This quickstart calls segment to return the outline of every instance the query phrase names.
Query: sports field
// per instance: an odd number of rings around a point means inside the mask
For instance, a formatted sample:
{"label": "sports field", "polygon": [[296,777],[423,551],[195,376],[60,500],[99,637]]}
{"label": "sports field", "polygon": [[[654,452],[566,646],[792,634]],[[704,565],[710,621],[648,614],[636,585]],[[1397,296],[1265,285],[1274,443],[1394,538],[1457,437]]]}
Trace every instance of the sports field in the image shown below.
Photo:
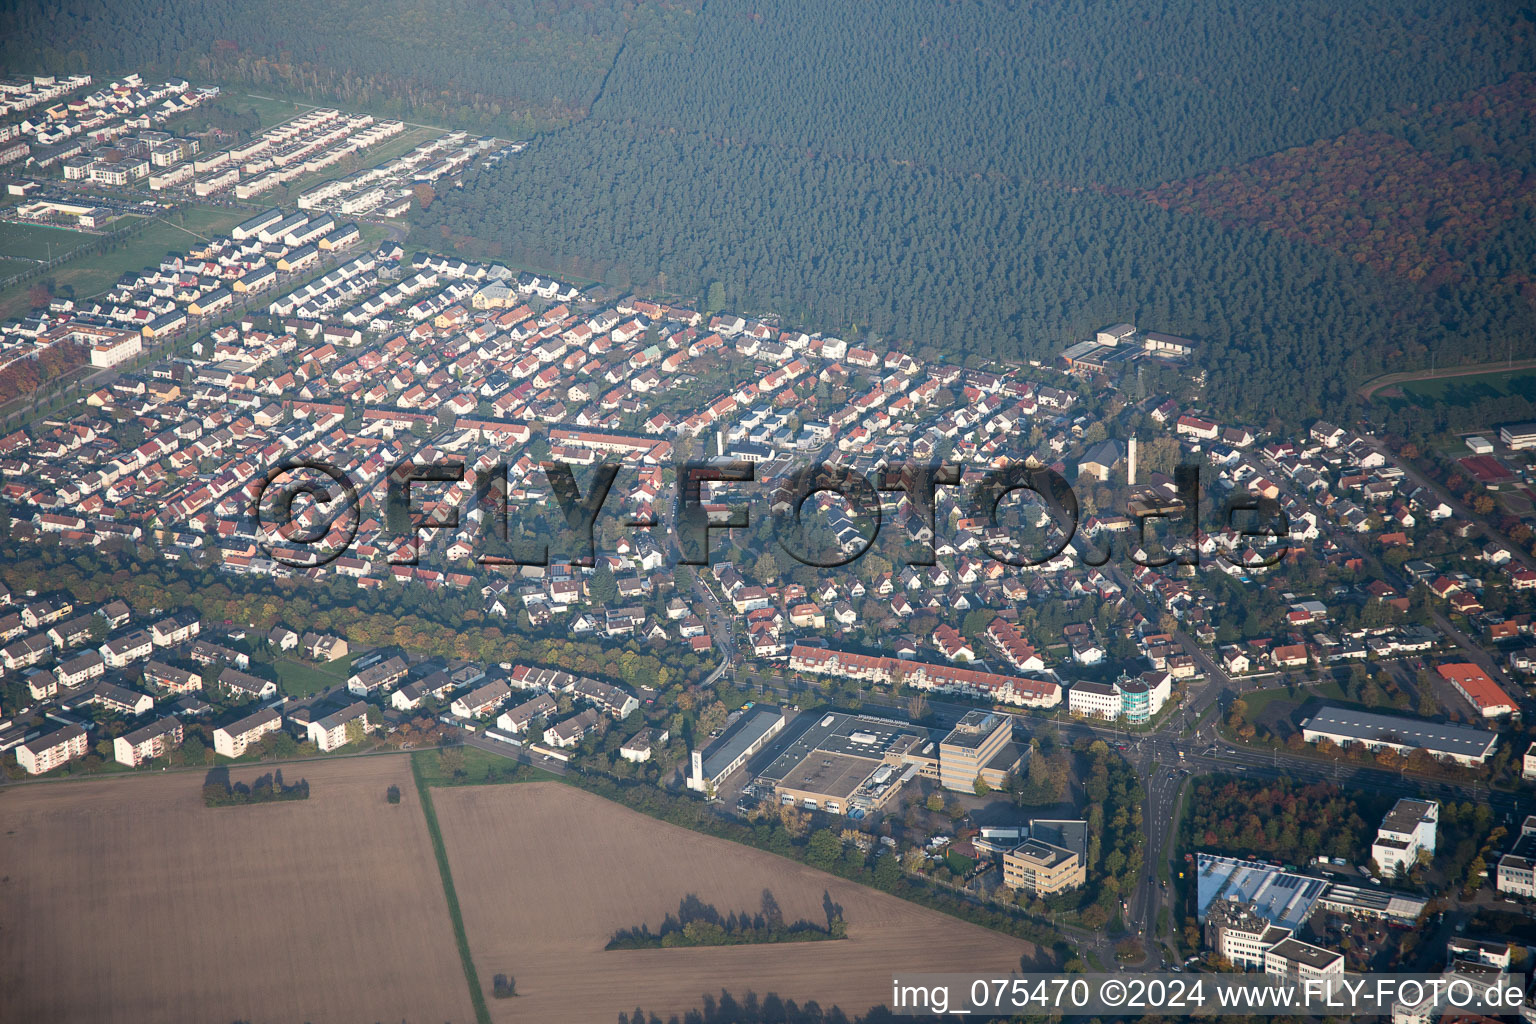
{"label": "sports field", "polygon": [[[468,1021],[473,1016],[428,835],[405,756],[363,758],[289,765],[285,780],[309,779],[309,801],[207,809],[201,799],[202,774],[187,773],[4,787],[0,798],[0,1019],[19,1021]],[[384,794],[391,783],[401,787],[402,804],[388,805]],[[235,768],[234,779],[248,781],[267,769]]]}
{"label": "sports field", "polygon": [[1421,405],[1440,404],[1461,407],[1482,399],[1516,395],[1536,399],[1536,360],[1525,359],[1499,364],[1476,364],[1448,367],[1433,371],[1412,371],[1385,375],[1374,379],[1361,388],[1360,395],[1367,400],[1374,398],[1391,402],[1411,401]]}
{"label": "sports field", "polygon": [[[433,795],[475,964],[494,1021],[611,1021],[638,1006],[663,1017],[699,1007],[704,995],[756,993],[841,1007],[851,1017],[890,1000],[892,975],[901,971],[1009,972],[1037,953],[1032,944],[975,926],[782,858],[658,821],[591,794],[553,782],[437,789]],[[839,941],[720,947],[604,951],[615,931],[645,923],[656,929],[688,894],[725,912],[759,909],[764,889],[772,891],[787,918],[825,922],[824,894],[841,906],[849,938]],[[497,972],[513,976],[519,996],[505,1000],[490,999],[491,982]]]}
{"label": "sports field", "polygon": [[71,229],[43,225],[0,222],[0,256],[29,261],[40,261],[65,255],[79,247],[94,244],[99,240],[99,236]]}
{"label": "sports field", "polygon": [[[105,252],[86,252],[50,270],[45,278],[54,282],[56,292],[81,299],[91,297],[111,288],[125,271],[136,270],[158,263],[169,251],[184,252],[200,241],[225,232],[250,214],[245,210],[189,204],[185,210],[169,214],[123,241],[120,248]],[[5,232],[16,230],[47,231],[77,248],[98,243],[100,238],[74,231],[17,225],[0,225],[0,253],[4,253]],[[31,283],[17,284],[0,292],[0,317],[16,317],[28,310],[27,291]],[[11,240],[16,254],[35,253],[40,246],[39,237],[29,234],[15,234]],[[113,226],[128,227],[141,219],[127,216]],[[54,256],[58,255],[58,242],[54,242]]]}

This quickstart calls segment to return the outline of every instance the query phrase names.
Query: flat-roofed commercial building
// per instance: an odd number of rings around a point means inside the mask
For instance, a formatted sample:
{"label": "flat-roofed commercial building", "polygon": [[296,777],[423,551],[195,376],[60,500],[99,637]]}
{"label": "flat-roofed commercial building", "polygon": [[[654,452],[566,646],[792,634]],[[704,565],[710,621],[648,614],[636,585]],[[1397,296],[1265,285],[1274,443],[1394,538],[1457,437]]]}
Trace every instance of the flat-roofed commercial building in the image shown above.
{"label": "flat-roofed commercial building", "polygon": [[1438,802],[1401,798],[1384,817],[1372,847],[1372,857],[1383,873],[1390,878],[1399,870],[1408,871],[1416,865],[1421,851],[1432,857],[1435,851],[1438,814]]}
{"label": "flat-roofed commercial building", "polygon": [[1316,902],[1317,907],[1336,913],[1360,919],[1376,919],[1402,924],[1411,924],[1416,922],[1429,903],[1425,898],[1378,887],[1351,886],[1340,883],[1330,883]]}
{"label": "flat-roofed commercial building", "polygon": [[1254,904],[1237,900],[1216,900],[1208,907],[1204,927],[1205,943],[1220,956],[1235,966],[1245,969],[1260,969],[1264,967],[1265,954],[1269,948],[1292,935],[1291,929],[1275,925],[1258,913]]}
{"label": "flat-roofed commercial building", "polygon": [[1306,921],[1316,901],[1328,887],[1327,881],[1294,874],[1266,863],[1201,853],[1196,856],[1197,919],[1204,922],[1211,907],[1222,901],[1237,901],[1252,904],[1256,913],[1270,923],[1295,931]]}
{"label": "flat-roofed commercial building", "polygon": [[705,746],[692,751],[687,787],[696,791],[708,793],[715,789],[723,779],[744,765],[755,754],[763,749],[772,737],[781,732],[785,725],[785,718],[779,707],[768,705],[755,705],[727,726],[723,732]]}
{"label": "flat-roofed commercial building", "polygon": [[1513,450],[1521,450],[1536,447],[1536,422],[1523,422],[1504,426],[1500,430],[1500,440],[1508,447]]}
{"label": "flat-roofed commercial building", "polygon": [[1434,756],[1468,766],[1484,764],[1497,747],[1498,736],[1491,732],[1470,727],[1432,722],[1420,719],[1380,714],[1324,705],[1320,711],[1302,724],[1303,739],[1313,743],[1326,739],[1343,747],[1359,744],[1373,751],[1388,747],[1405,755],[1421,748]]}
{"label": "flat-roofed commercial building", "polygon": [[936,770],[937,756],[934,744],[920,731],[904,724],[870,716],[828,711],[777,751],[772,761],[756,773],[754,782],[763,790],[770,790],[781,803],[859,816],[882,809],[898,791],[902,784],[931,764]]}
{"label": "flat-roofed commercial building", "polygon": [[940,743],[939,752],[940,781],[944,788],[959,791],[972,791],[979,776],[989,786],[998,787],[1025,756],[1025,749],[1012,742],[1012,716],[1001,713],[981,710],[973,710],[966,713]]}
{"label": "flat-roofed commercial building", "polygon": [[1265,952],[1264,969],[1267,974],[1297,981],[1316,979],[1342,980],[1344,973],[1344,959],[1342,954],[1303,942],[1293,937],[1284,939]]}
{"label": "flat-roofed commercial building", "polygon": [[1122,700],[1117,690],[1110,684],[1087,680],[1073,683],[1068,692],[1069,713],[1097,719],[1110,720],[1118,718],[1122,709]]}
{"label": "flat-roofed commercial building", "polygon": [[1003,855],[1002,861],[1004,882],[1010,887],[1042,898],[1083,885],[1086,879],[1086,867],[1075,852],[1037,839],[1031,838]]}
{"label": "flat-roofed commercial building", "polygon": [[1528,898],[1536,898],[1536,815],[1528,815],[1522,823],[1520,833],[1511,849],[1499,859],[1496,872],[1496,889],[1501,892]]}

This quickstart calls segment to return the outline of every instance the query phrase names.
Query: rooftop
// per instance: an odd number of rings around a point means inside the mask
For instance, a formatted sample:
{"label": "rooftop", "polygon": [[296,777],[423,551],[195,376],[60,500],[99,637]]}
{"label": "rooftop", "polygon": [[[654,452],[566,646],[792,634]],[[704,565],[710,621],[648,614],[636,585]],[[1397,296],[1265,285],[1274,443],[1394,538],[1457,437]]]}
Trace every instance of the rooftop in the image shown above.
{"label": "rooftop", "polygon": [[1361,741],[1390,741],[1423,748],[1431,752],[1473,757],[1485,757],[1499,739],[1496,734],[1471,727],[1433,722],[1421,719],[1380,714],[1333,706],[1325,706],[1303,724],[1303,728]]}
{"label": "rooftop", "polygon": [[943,746],[973,749],[981,746],[1000,729],[1008,729],[1011,735],[1011,717],[988,711],[973,710],[966,713],[942,741]]}
{"label": "rooftop", "polygon": [[927,741],[920,731],[905,724],[863,715],[853,715],[840,712],[827,712],[786,742],[774,748],[772,760],[755,774],[761,780],[798,788],[788,777],[800,770],[803,762],[814,753],[859,759],[867,764],[869,760],[882,761],[889,755],[899,755],[917,750]]}
{"label": "rooftop", "polygon": [[712,778],[761,740],[783,717],[783,711],[775,705],[755,705],[733,723],[715,740],[706,747],[703,756],[703,765],[705,776]]}

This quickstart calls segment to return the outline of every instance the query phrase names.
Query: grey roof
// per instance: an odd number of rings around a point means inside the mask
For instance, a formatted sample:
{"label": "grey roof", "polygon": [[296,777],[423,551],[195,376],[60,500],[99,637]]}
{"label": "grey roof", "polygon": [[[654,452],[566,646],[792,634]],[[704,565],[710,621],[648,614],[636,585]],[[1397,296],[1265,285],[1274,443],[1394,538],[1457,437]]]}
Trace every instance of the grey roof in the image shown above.
{"label": "grey roof", "polygon": [[1011,716],[1003,716],[991,711],[977,709],[966,712],[951,731],[943,738],[942,745],[951,747],[968,748],[978,748],[1001,728],[1006,728],[1011,736],[1012,720]]}
{"label": "grey roof", "polygon": [[814,722],[784,745],[775,747],[773,761],[756,773],[758,778],[770,782],[781,782],[807,757],[816,751],[880,761],[892,750],[905,751],[921,744],[925,739],[921,729],[869,716],[853,715],[841,712],[828,712],[815,718]]}
{"label": "grey roof", "polygon": [[1107,467],[1111,467],[1125,457],[1124,445],[1118,439],[1107,439],[1091,447],[1079,461],[1079,465],[1087,463],[1093,463]]}
{"label": "grey roof", "polygon": [[182,724],[173,716],[166,716],[127,733],[123,737],[127,742],[135,746],[163,734],[172,732]]}
{"label": "grey roof", "polygon": [[705,778],[715,778],[724,767],[732,763],[747,750],[762,739],[784,717],[779,707],[768,705],[756,705],[747,713],[742,715],[713,743],[707,748],[703,757],[703,767]]}
{"label": "grey roof", "polygon": [[1315,969],[1324,969],[1342,958],[1342,954],[1306,943],[1294,938],[1286,938],[1272,947],[1269,951],[1290,961],[1308,966]]}
{"label": "grey roof", "polygon": [[1451,754],[1474,757],[1485,757],[1497,743],[1497,734],[1466,726],[1432,722],[1422,719],[1380,714],[1333,706],[1325,706],[1303,724],[1303,729],[1316,731],[1364,742],[1390,741],[1425,749],[1433,753]]}

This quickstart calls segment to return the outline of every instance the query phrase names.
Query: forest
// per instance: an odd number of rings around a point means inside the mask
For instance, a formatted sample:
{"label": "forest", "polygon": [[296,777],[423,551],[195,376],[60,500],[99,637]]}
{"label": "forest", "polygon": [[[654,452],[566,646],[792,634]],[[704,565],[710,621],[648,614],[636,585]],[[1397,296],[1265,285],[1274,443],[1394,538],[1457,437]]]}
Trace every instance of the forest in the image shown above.
{"label": "forest", "polygon": [[200,86],[210,80],[421,120],[435,119],[505,133],[524,132],[567,122],[585,113],[632,24],[688,15],[688,3],[652,3],[645,0],[374,0],[332,0],[318,4],[287,0],[193,2],[189,0],[55,0],[0,6],[0,61],[9,73],[89,72],[99,77],[134,72],[184,75]]}
{"label": "forest", "polygon": [[1532,19],[1528,8],[1506,1],[1301,0],[1272,5],[1165,0],[1126,3],[892,0],[881,3],[721,0],[704,3],[526,0],[330,4],[55,0],[0,12],[0,58],[9,67],[171,68],[196,77],[506,132],[545,129],[519,157],[474,173],[413,213],[414,242],[576,279],[783,316],[786,324],[901,345],[931,358],[1046,361],[1102,324],[1125,320],[1198,340],[1209,412],[1266,426],[1344,410],[1354,384],[1385,371],[1527,351],[1535,322],[1529,165]]}
{"label": "forest", "polygon": [[[1087,3],[814,5],[718,0],[702,9],[694,36],[636,28],[586,119],[541,137],[519,160],[470,178],[414,217],[432,243],[609,284],[693,296],[716,290],[734,309],[780,312],[792,323],[908,345],[920,354],[991,360],[1048,359],[1101,324],[1123,319],[1201,340],[1211,409],[1262,423],[1339,410],[1352,382],[1444,352],[1469,360],[1529,338],[1533,309],[1513,285],[1527,231],[1518,215],[1521,186],[1507,171],[1437,153],[1420,160],[1419,177],[1440,171],[1481,191],[1446,213],[1442,193],[1426,196],[1409,214],[1453,221],[1426,232],[1442,250],[1481,246],[1508,287],[1485,292],[1477,275],[1425,282],[1393,260],[1371,260],[1257,218],[1220,217],[1170,202],[1156,187],[1346,134],[1376,120],[1436,108],[1436,125],[1457,114],[1434,105],[1493,87],[1530,68],[1528,19],[1513,7],[1380,6],[1370,3],[1219,6],[1172,1],[1111,10]],[[1489,140],[1518,137],[1518,118],[1508,112]],[[1486,217],[1476,234],[1463,231],[1465,208]]]}

